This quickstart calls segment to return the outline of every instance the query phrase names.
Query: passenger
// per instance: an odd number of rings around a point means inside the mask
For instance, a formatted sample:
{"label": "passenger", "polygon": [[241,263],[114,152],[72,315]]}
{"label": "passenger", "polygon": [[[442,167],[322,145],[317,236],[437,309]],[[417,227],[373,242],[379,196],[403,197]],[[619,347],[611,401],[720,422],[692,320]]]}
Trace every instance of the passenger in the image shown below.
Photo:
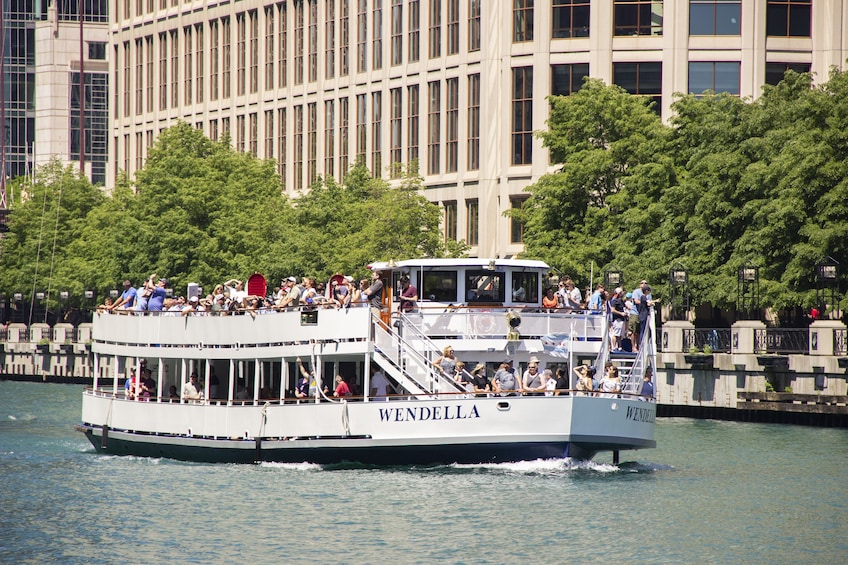
{"label": "passenger", "polygon": [[217,284],[214,289],[213,292],[213,300],[218,301],[219,297],[223,298],[224,296],[224,286],[221,284]]}
{"label": "passenger", "polygon": [[455,367],[454,381],[461,385],[467,392],[473,392],[473,378],[465,369],[465,364],[461,361],[457,361]]}
{"label": "passenger", "polygon": [[493,381],[493,390],[501,396],[514,396],[523,393],[521,381],[516,377],[511,360],[508,359],[503,361],[495,375]]}
{"label": "passenger", "polygon": [[273,303],[275,304],[281,301],[284,297],[284,292],[282,287],[275,287],[271,296]]}
{"label": "passenger", "polygon": [[[162,311],[165,297],[166,297],[166,288],[168,284],[168,279],[164,278],[160,278],[151,292],[150,297],[148,300],[147,309],[150,311]],[[152,279],[155,275],[150,278]]]}
{"label": "passenger", "polygon": [[341,375],[336,375],[335,380],[335,389],[333,393],[333,397],[347,397],[352,395],[350,388],[346,382]]}
{"label": "passenger", "polygon": [[633,352],[632,332],[628,331],[625,335],[621,340],[621,351],[626,352]]}
{"label": "passenger", "polygon": [[576,286],[573,280],[569,278],[565,280],[565,286],[563,294],[564,297],[563,306],[570,309],[581,309],[582,305],[582,296],[580,291]]}
{"label": "passenger", "polygon": [[315,283],[316,296],[314,300],[316,304],[321,306],[324,308],[333,308],[338,307],[337,301],[333,298],[327,296],[326,285],[322,282]]}
{"label": "passenger", "polygon": [[611,363],[607,363],[605,376],[602,379],[599,387],[602,392],[607,393],[621,393],[621,379],[618,372],[618,368]]}
{"label": "passenger", "polygon": [[564,395],[568,395],[571,388],[567,377],[566,370],[560,367],[556,371],[556,387],[555,396]]}
{"label": "passenger", "polygon": [[653,371],[651,367],[647,368],[643,377],[643,381],[641,391],[640,393],[642,397],[653,398],[654,396],[654,386],[652,382],[652,375]]}
{"label": "passenger", "polygon": [[300,305],[305,306],[315,306],[318,302],[317,292],[315,288],[315,281],[311,278],[304,277],[301,284],[302,290],[300,294],[299,301]]}
{"label": "passenger", "polygon": [[554,310],[558,307],[558,301],[555,295],[553,287],[548,287],[545,292],[545,295],[542,300],[542,305],[548,312],[552,312]]}
{"label": "passenger", "polygon": [[576,390],[586,392],[590,392],[594,390],[593,378],[596,371],[594,367],[586,365],[581,365],[573,370],[578,377],[578,380],[576,384]]}
{"label": "passenger", "polygon": [[297,286],[295,277],[291,276],[285,280],[286,286],[286,292],[284,298],[275,306],[280,309],[299,305],[301,289]]}
{"label": "passenger", "polygon": [[613,351],[622,351],[621,342],[626,330],[626,326],[628,318],[625,305],[622,297],[624,292],[623,287],[615,287],[610,303],[610,312],[612,317],[611,332],[610,330],[611,347]]}
{"label": "passenger", "polygon": [[401,287],[400,300],[400,310],[405,314],[416,312],[417,308],[418,292],[416,287],[411,284],[410,277],[407,275],[403,275],[400,280]]}
{"label": "passenger", "polygon": [[136,289],[136,301],[133,310],[137,312],[143,312],[148,310],[148,302],[153,290],[154,285],[153,282],[155,275],[151,275],[151,277]]}
{"label": "passenger", "polygon": [[105,299],[103,304],[97,306],[96,309],[97,313],[111,312],[112,310],[113,301],[110,296]]}
{"label": "passenger", "polygon": [[545,390],[544,384],[538,370],[538,361],[531,359],[527,369],[524,373],[522,381],[524,394],[531,396],[540,396]]}
{"label": "passenger", "polygon": [[361,279],[359,282],[359,286],[356,300],[354,306],[361,306],[363,307],[368,305],[368,298],[364,293],[366,292],[370,285],[369,281],[366,279]]}
{"label": "passenger", "polygon": [[383,373],[376,364],[371,364],[371,374],[369,384],[370,394],[371,400],[382,401],[388,401],[388,394],[390,383]]}
{"label": "passenger", "polygon": [[231,279],[223,283],[224,287],[228,291],[231,301],[235,302],[238,308],[242,308],[246,306],[247,293],[244,289],[242,281],[237,279]]}
{"label": "passenger", "polygon": [[136,299],[137,291],[132,285],[131,281],[128,279],[123,281],[123,291],[119,298],[109,308],[109,310],[121,309],[122,310],[131,310],[134,308]]}
{"label": "passenger", "polygon": [[520,281],[515,281],[514,284],[515,288],[513,289],[512,296],[512,300],[515,302],[526,302],[526,291],[522,285]]}
{"label": "passenger", "polygon": [[485,364],[478,363],[471,372],[474,391],[479,396],[487,396],[491,391],[491,387],[486,375],[486,369]]}
{"label": "passenger", "polygon": [[456,372],[456,368],[457,360],[455,356],[453,348],[450,346],[445,346],[442,356],[433,361],[433,365],[441,372],[441,374],[452,379]]}
{"label": "passenger", "polygon": [[215,298],[210,310],[213,315],[226,315],[226,307],[225,296],[222,294],[218,294]]}
{"label": "passenger", "polygon": [[542,375],[542,379],[545,390],[545,396],[554,396],[556,391],[557,385],[557,380],[553,375],[550,369],[545,369]]}
{"label": "passenger", "polygon": [[296,385],[294,393],[297,399],[304,399],[310,396],[309,390],[311,374],[307,371],[302,362],[300,357],[297,357],[296,361],[300,371],[300,377]]}
{"label": "passenger", "polygon": [[194,402],[202,399],[200,384],[198,384],[198,376],[197,372],[192,372],[190,376],[190,381],[184,384],[182,394],[182,399]]}
{"label": "passenger", "polygon": [[345,304],[349,296],[349,289],[344,278],[340,281],[334,278],[330,283],[331,295],[332,300],[334,300],[338,307],[344,307]]}
{"label": "passenger", "polygon": [[594,291],[589,298],[588,303],[588,309],[592,311],[602,311],[607,299],[605,288],[603,284],[599,283]]}
{"label": "passenger", "polygon": [[130,376],[125,382],[124,389],[125,387],[125,396],[131,400],[135,399],[139,386],[139,384],[135,368],[130,368]]}
{"label": "passenger", "polygon": [[382,280],[382,273],[378,270],[374,270],[372,273],[372,283],[367,289],[362,292],[362,300],[368,299],[372,308],[383,309],[383,298],[384,284]]}
{"label": "passenger", "polygon": [[141,399],[147,401],[151,396],[155,397],[157,390],[156,383],[151,374],[150,370],[145,367],[142,371],[142,377],[140,383],[140,395]]}
{"label": "passenger", "polygon": [[177,389],[176,385],[170,385],[169,390],[169,401],[172,402],[179,402],[180,398]]}

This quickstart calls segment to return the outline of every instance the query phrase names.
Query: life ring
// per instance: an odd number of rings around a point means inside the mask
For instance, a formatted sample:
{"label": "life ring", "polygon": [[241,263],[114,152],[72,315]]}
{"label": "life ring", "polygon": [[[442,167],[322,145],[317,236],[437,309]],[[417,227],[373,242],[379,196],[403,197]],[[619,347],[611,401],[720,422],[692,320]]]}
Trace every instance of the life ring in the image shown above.
{"label": "life ring", "polygon": [[475,334],[480,335],[491,335],[495,332],[497,324],[495,316],[485,311],[478,311],[480,314],[473,317],[473,326]]}

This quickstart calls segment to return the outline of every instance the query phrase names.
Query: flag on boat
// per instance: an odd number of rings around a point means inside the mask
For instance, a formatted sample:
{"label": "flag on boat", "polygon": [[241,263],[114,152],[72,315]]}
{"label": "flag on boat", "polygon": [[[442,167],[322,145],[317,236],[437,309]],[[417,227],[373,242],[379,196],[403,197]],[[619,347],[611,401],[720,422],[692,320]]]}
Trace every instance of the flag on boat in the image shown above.
{"label": "flag on boat", "polygon": [[544,352],[549,355],[557,357],[568,357],[570,348],[571,334],[569,333],[556,333],[543,336],[541,339],[543,346]]}

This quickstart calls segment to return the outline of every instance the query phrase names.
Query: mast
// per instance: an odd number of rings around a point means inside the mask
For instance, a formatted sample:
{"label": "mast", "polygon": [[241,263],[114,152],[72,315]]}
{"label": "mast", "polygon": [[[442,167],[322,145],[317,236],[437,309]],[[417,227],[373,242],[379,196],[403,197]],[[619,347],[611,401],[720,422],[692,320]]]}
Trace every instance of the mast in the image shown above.
{"label": "mast", "polygon": [[6,192],[6,153],[5,98],[5,3],[0,2],[0,224],[5,223],[6,213],[8,206]]}

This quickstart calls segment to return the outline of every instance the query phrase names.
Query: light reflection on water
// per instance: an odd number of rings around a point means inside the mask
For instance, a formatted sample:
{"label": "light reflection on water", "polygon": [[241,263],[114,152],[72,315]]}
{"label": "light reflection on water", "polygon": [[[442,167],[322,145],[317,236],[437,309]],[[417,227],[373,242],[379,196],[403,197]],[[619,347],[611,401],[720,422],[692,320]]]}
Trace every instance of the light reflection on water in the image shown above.
{"label": "light reflection on water", "polygon": [[325,467],[309,464],[207,465],[160,459],[96,455],[84,437],[71,428],[79,420],[80,386],[0,382],[0,563],[294,562],[299,563],[556,563],[604,560],[668,563],[810,562],[842,563],[846,554],[848,430],[663,418],[657,421],[657,449],[622,453],[622,463],[616,467],[608,454],[589,462],[564,459],[501,464],[379,468],[351,465]]}

